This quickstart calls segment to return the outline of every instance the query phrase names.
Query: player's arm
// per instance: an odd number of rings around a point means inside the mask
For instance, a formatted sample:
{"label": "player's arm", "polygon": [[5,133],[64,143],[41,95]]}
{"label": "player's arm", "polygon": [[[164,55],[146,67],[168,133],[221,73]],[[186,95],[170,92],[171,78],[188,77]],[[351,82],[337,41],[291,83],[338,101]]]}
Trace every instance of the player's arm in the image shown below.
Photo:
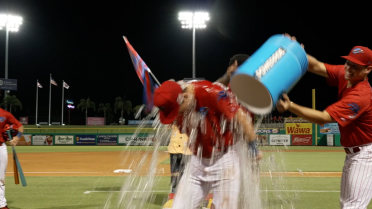
{"label": "player's arm", "polygon": [[19,141],[21,136],[23,135],[24,129],[23,125],[22,124],[19,128],[18,126],[18,131],[17,135],[13,137],[11,141],[9,141],[10,145],[15,146],[17,145],[18,141]]}
{"label": "player's arm", "polygon": [[308,68],[307,70],[312,73],[328,78],[328,74],[325,66],[323,62],[321,62],[314,57],[308,54],[307,53],[308,64]]}
{"label": "player's arm", "polygon": [[331,117],[327,111],[321,111],[313,109],[296,104],[291,101],[287,95],[288,94],[283,94],[283,99],[280,99],[277,103],[277,110],[280,112],[289,111],[297,115],[298,116],[308,120],[314,123],[316,123],[322,125],[326,123],[335,122],[335,120]]}
{"label": "player's arm", "polygon": [[238,65],[238,64],[236,60],[235,61],[232,65],[228,66],[228,67],[225,74],[217,80],[215,81],[223,84],[226,86],[228,86],[229,83],[232,75],[237,69]]}
{"label": "player's arm", "polygon": [[13,146],[16,146],[18,142],[19,141],[21,136],[23,135],[24,129],[23,125],[10,113],[8,112],[7,116],[6,116],[8,120],[8,123],[13,125],[13,128],[17,130],[18,131],[17,135],[13,137],[11,141],[9,141],[9,144]]}
{"label": "player's arm", "polygon": [[249,141],[254,141],[256,137],[256,135],[254,131],[254,128],[251,117],[245,112],[244,112],[240,107],[236,113],[235,117],[238,122],[242,127],[243,132],[246,140]]}

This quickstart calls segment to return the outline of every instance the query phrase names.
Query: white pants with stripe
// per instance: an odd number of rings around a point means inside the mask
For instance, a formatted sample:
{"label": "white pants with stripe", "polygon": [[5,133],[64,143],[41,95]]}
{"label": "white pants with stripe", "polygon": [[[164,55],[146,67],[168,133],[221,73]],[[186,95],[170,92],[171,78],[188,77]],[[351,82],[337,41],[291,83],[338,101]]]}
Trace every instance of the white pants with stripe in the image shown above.
{"label": "white pants with stripe", "polygon": [[360,151],[356,153],[347,154],[345,159],[341,183],[341,190],[340,203],[342,209],[366,209],[368,205],[372,198],[372,144],[360,147]]}
{"label": "white pants with stripe", "polygon": [[201,159],[194,155],[192,155],[190,161],[187,165],[185,171],[177,188],[175,198],[172,209],[195,209],[200,208],[200,204],[209,193],[213,193],[213,203],[216,209],[237,209],[240,186],[240,172],[238,155],[234,149],[230,149],[228,152],[222,155],[218,159],[214,159],[212,163],[210,159]]}
{"label": "white pants with stripe", "polygon": [[0,147],[0,208],[3,207],[4,207],[8,204],[7,203],[5,196],[5,175],[8,162],[8,156],[7,147],[5,143],[3,143]]}

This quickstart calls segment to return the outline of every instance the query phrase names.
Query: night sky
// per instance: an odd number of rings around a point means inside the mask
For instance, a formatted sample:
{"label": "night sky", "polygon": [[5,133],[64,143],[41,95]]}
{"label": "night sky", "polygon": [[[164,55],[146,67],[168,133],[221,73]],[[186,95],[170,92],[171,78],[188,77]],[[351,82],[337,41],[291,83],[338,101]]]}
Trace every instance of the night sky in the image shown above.
{"label": "night sky", "polygon": [[[170,0],[152,1],[94,1],[72,0],[0,0],[0,13],[11,13],[23,16],[23,24],[18,33],[11,33],[9,40],[9,78],[18,80],[18,90],[10,93],[17,96],[23,104],[23,110],[15,112],[15,116],[29,116],[31,124],[35,118],[36,79],[45,87],[39,90],[39,121],[48,121],[49,79],[50,72],[59,86],[52,86],[52,121],[60,121],[61,111],[61,91],[62,79],[70,85],[70,89],[65,90],[65,99],[73,99],[76,105],[81,98],[91,98],[96,104],[114,101],[115,97],[120,96],[127,100],[131,100],[134,106],[142,103],[142,86],[135,72],[122,36],[126,36],[132,45],[149,67],[160,82],[173,78],[177,80],[192,77],[192,31],[182,29],[177,18],[178,12],[185,9],[193,10],[205,10],[210,12],[211,19],[206,30],[196,30],[196,75],[211,81],[215,80],[225,72],[229,59],[233,54],[242,53],[252,54],[272,35],[286,32],[297,37],[298,41],[304,44],[306,52],[325,62],[332,64],[343,64],[344,60],[339,56],[348,54],[353,45],[363,45],[372,48],[372,37],[369,32],[372,24],[366,1],[351,1],[347,4],[336,1],[237,1],[230,0],[204,1],[191,0],[187,1]],[[297,103],[311,107],[311,89],[317,89],[317,109],[323,109],[337,99],[337,89],[327,87],[324,79],[307,73],[289,93],[290,98]],[[4,78],[5,42],[5,31],[0,31],[0,77]],[[82,116],[81,110],[73,110],[74,117]]]}

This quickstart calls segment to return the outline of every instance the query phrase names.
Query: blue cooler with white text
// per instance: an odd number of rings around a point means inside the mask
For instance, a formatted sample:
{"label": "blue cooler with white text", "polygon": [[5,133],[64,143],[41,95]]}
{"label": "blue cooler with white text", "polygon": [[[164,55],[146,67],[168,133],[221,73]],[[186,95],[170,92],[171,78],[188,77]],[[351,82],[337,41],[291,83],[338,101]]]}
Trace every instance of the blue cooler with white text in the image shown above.
{"label": "blue cooler with white text", "polygon": [[277,34],[272,36],[247,60],[239,67],[232,77],[230,83],[231,89],[241,103],[248,108],[248,110],[255,114],[262,115],[270,113],[283,92],[289,92],[292,87],[297,83],[307,70],[308,64],[306,53],[300,44],[281,34]]}

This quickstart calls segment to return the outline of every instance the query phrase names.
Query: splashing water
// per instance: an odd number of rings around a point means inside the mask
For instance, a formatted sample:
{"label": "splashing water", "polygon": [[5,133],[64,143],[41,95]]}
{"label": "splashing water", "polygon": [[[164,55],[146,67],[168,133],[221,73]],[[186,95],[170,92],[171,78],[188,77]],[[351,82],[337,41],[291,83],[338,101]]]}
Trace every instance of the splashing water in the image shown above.
{"label": "splashing water", "polygon": [[[238,156],[238,160],[233,165],[238,172],[235,176],[241,180],[238,186],[239,192],[237,199],[239,209],[261,209],[278,208],[278,204],[273,202],[279,202],[280,208],[294,208],[293,197],[281,192],[271,194],[269,190],[284,190],[286,186],[283,176],[274,176],[275,171],[285,170],[283,166],[284,164],[280,155],[271,154],[259,162],[254,158],[254,154],[247,144],[243,139],[243,132],[235,120],[228,122],[225,118],[220,118],[220,135],[229,130],[234,132],[235,145],[228,149],[233,151],[234,155]],[[155,117],[154,121],[152,126],[155,134],[153,147],[148,149],[154,150],[151,152],[144,152],[142,158],[137,162],[130,162],[130,168],[133,172],[126,177],[121,187],[117,208],[124,209],[140,209],[151,208],[148,204],[155,201],[155,195],[153,194],[154,186],[157,181],[157,170],[159,147],[167,144],[171,134],[171,130],[170,125],[164,125],[160,123],[157,107],[142,121]],[[189,147],[194,148],[199,131],[204,135],[206,132],[206,120],[205,116],[199,112],[192,111],[184,115],[184,121],[181,127],[181,131],[189,133]],[[191,175],[192,169],[190,165],[192,163],[185,162],[186,166],[178,188],[176,196],[182,197],[183,202],[190,203],[194,201],[192,194],[195,193],[187,182]],[[208,159],[201,157],[203,151],[199,146],[197,153],[194,157],[202,164],[212,164],[221,159],[221,153],[214,149],[212,157]],[[137,137],[145,127],[144,121],[138,127],[132,137]],[[269,173],[268,181],[262,183],[260,179],[261,172]],[[263,116],[261,116],[255,124],[254,130],[257,131],[261,124]],[[109,209],[112,197],[112,193],[107,200],[104,209]],[[216,140],[216,147],[221,145],[221,141]],[[226,178],[221,174],[216,181]],[[123,158],[123,163],[129,160],[128,158]],[[187,158],[184,160],[191,160]]]}

